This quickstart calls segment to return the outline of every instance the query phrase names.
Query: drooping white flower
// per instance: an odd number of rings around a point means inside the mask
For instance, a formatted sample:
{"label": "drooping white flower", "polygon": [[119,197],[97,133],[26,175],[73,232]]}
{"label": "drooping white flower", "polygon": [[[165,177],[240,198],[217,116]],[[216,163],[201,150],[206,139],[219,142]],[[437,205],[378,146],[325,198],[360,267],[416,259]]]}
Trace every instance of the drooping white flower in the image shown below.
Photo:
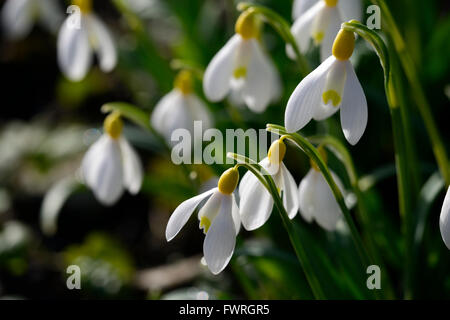
{"label": "drooping white flower", "polygon": [[[247,172],[242,179],[239,187],[240,209],[241,222],[246,230],[254,230],[260,227],[269,219],[273,206],[273,200],[271,195],[268,191],[252,172]],[[283,141],[277,140],[272,145],[268,153],[268,157],[264,158],[259,164],[272,176],[277,187],[282,195],[283,204],[287,211],[290,219],[294,218],[298,212],[299,204],[297,192],[297,186],[294,179],[282,161],[286,151],[286,147]]]}
{"label": "drooping white flower", "polygon": [[209,100],[215,102],[223,100],[231,91],[235,99],[240,96],[251,111],[258,113],[263,112],[269,104],[279,98],[281,91],[281,84],[277,70],[262,48],[259,39],[259,27],[252,13],[244,12],[239,18],[236,24],[236,33],[216,55],[209,64],[205,72],[203,82],[204,93]]}
{"label": "drooping white flower", "polygon": [[[321,60],[324,61],[331,53],[333,42],[343,22],[354,19],[361,20],[362,9],[360,0],[295,0],[293,8],[293,14],[295,21],[291,29],[291,31],[295,38],[301,50],[304,54],[309,48],[311,38],[315,44],[320,46]],[[295,58],[292,49],[288,47],[288,54],[291,58]]]}
{"label": "drooping white flower", "polygon": [[60,68],[66,77],[73,81],[79,81],[84,78],[92,65],[94,51],[98,57],[100,69],[105,72],[109,72],[113,70],[117,62],[117,57],[116,46],[112,36],[106,26],[91,10],[92,5],[91,0],[77,0],[73,2],[81,8],[81,14],[78,22],[76,17],[72,16],[68,16],[61,27],[58,36],[57,48],[58,50],[58,61]]}
{"label": "drooping white flower", "polygon": [[227,266],[233,254],[235,246],[236,238],[240,228],[239,210],[233,192],[237,185],[239,178],[239,174],[236,168],[231,168],[224,172],[218,182],[218,187],[212,189],[185,201],[178,206],[171,216],[166,228],[166,237],[167,241],[171,241],[179,232],[189,219],[192,214],[202,201],[208,199],[198,213],[199,225],[206,235],[204,240],[203,249],[204,256],[207,266],[213,274],[218,274]]}
{"label": "drooping white flower", "polygon": [[333,47],[333,55],[324,61],[321,65],[302,80],[292,94],[287,104],[285,115],[285,126],[288,132],[294,132],[303,128],[312,118],[318,121],[323,120],[331,116],[340,108],[340,115],[342,130],[348,142],[353,145],[357,143],[363,134],[367,124],[368,114],[366,97],[352,65],[349,59],[352,54],[354,47],[354,35],[352,32],[341,30],[336,38]]}
{"label": "drooping white flower", "polygon": [[83,177],[86,184],[93,192],[98,201],[105,205],[112,205],[120,198],[125,188],[132,194],[138,193],[141,187],[143,176],[143,170],[141,162],[135,150],[122,135],[122,129],[123,125],[119,114],[113,112],[105,120],[104,126],[105,132],[89,149],[83,159],[81,168]]}
{"label": "drooping white flower", "polygon": [[1,17],[3,30],[5,31],[6,36],[12,39],[19,39],[27,36],[36,22],[38,22],[52,32],[56,32],[63,18],[62,13],[56,0],[7,0],[2,8]]}
{"label": "drooping white flower", "polygon": [[[323,228],[328,231],[336,230],[337,225],[342,216],[342,212],[332,192],[332,191],[316,164],[311,161],[311,168],[307,174],[302,180],[299,186],[298,192],[299,198],[299,207],[301,215],[306,221],[311,223],[314,220]],[[330,170],[333,179],[341,192],[344,192],[344,188],[342,182],[336,174]]]}
{"label": "drooping white flower", "polygon": [[450,187],[449,187],[446,194],[441,211],[440,216],[439,222],[441,235],[444,242],[446,246],[450,249]]}
{"label": "drooping white flower", "polygon": [[189,130],[193,137],[194,121],[202,121],[202,127],[204,131],[212,126],[212,119],[206,105],[198,97],[193,91],[192,76],[189,71],[182,71],[177,76],[175,80],[174,89],[161,99],[156,106],[151,116],[151,123],[153,128],[166,138],[170,144],[172,132],[177,129],[182,128]]}

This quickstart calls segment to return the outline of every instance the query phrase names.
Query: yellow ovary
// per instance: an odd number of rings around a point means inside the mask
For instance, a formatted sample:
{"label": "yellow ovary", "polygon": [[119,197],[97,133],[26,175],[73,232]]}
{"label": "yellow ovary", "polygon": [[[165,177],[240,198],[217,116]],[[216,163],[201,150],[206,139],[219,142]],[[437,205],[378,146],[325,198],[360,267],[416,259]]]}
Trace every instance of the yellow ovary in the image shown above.
{"label": "yellow ovary", "polygon": [[110,137],[114,139],[118,139],[120,136],[122,132],[123,127],[123,123],[120,117],[120,114],[116,112],[112,112],[114,113],[109,114],[104,121],[104,130]]}
{"label": "yellow ovary", "polygon": [[218,183],[218,190],[223,194],[227,195],[231,195],[236,188],[239,180],[239,173],[237,169],[238,168],[233,167],[225,171],[221,176]]}
{"label": "yellow ovary", "polygon": [[273,164],[278,164],[282,162],[284,158],[286,151],[286,146],[283,141],[280,139],[278,140],[273,142],[270,148],[269,147],[268,156],[269,162]]}
{"label": "yellow ovary", "polygon": [[326,6],[333,7],[337,5],[338,0],[324,0],[324,1],[326,5]]}
{"label": "yellow ovary", "polygon": [[[325,163],[326,165],[327,161],[327,154],[325,149],[321,144],[317,149],[320,155],[321,155],[322,159]],[[316,171],[318,171],[319,173],[320,170],[316,163],[311,159],[310,162],[311,167]]]}
{"label": "yellow ovary", "polygon": [[259,26],[252,11],[247,10],[240,15],[236,23],[235,28],[236,33],[240,34],[243,39],[258,38],[259,36]]}
{"label": "yellow ovary", "polygon": [[92,0],[73,0],[73,4],[79,7],[81,11],[81,12],[86,13],[90,13],[92,10]]}
{"label": "yellow ovary", "polygon": [[353,32],[341,29],[335,39],[334,44],[333,42],[332,52],[333,56],[340,60],[348,60],[351,56],[353,52],[355,43],[355,37]]}
{"label": "yellow ovary", "polygon": [[179,72],[175,79],[174,83],[174,87],[178,89],[184,94],[190,94],[193,90],[193,81],[191,72],[187,71],[188,70],[184,70],[180,72]]}

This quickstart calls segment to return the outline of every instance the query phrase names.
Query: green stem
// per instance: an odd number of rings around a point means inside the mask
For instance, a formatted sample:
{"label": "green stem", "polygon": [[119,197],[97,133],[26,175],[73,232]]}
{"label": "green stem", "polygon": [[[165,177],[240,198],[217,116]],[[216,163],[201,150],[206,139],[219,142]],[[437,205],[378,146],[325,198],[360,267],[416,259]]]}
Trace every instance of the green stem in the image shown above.
{"label": "green stem", "polygon": [[251,10],[255,14],[259,15],[265,21],[272,26],[286,43],[290,45],[296,54],[297,60],[302,77],[306,77],[311,71],[310,67],[304,56],[302,55],[297,43],[295,39],[290,30],[290,26],[288,22],[276,12],[264,6],[254,4],[254,3],[245,2],[241,2],[237,7],[239,11]]}
{"label": "green stem", "polygon": [[283,136],[289,139],[298,145],[310,159],[314,161],[319,168],[326,181],[330,187],[335,198],[343,214],[350,231],[352,239],[362,262],[365,267],[371,265],[373,260],[369,256],[354,222],[350,212],[345,203],[345,200],[340,189],[338,187],[332,176],[330,171],[317,150],[307,139],[296,133],[288,133],[283,126],[268,124],[266,129],[269,131]]}
{"label": "green stem", "polygon": [[323,300],[326,298],[314,269],[308,258],[307,254],[302,242],[294,228],[293,224],[290,220],[286,211],[283,205],[283,202],[279,194],[275,183],[270,175],[257,163],[241,155],[228,152],[227,157],[234,159],[238,162],[237,167],[242,166],[246,168],[253,173],[269,192],[273,197],[275,206],[281,217],[284,227],[288,234],[291,243],[304,272],[313,294],[316,299]]}
{"label": "green stem", "polygon": [[409,83],[411,87],[411,93],[418,108],[425,125],[428,134],[431,142],[433,151],[440,171],[446,182],[446,186],[450,184],[450,173],[449,162],[442,138],[438,130],[429,104],[419,79],[414,61],[408,49],[396,23],[389,9],[384,0],[372,0],[372,2],[380,7],[383,15],[383,21],[385,21],[387,28],[386,28],[391,36],[400,61]]}

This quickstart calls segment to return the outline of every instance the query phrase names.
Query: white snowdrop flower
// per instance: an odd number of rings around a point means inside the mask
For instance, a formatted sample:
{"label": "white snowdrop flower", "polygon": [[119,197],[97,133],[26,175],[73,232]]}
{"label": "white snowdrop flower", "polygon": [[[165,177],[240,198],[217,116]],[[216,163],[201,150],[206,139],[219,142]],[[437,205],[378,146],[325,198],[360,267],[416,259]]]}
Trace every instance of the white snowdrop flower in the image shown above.
{"label": "white snowdrop flower", "polygon": [[150,122],[153,128],[163,136],[170,144],[172,132],[177,129],[182,128],[189,130],[193,138],[194,121],[201,121],[203,130],[209,129],[213,123],[212,118],[203,101],[199,99],[197,95],[193,91],[193,81],[191,72],[184,70],[177,75],[174,84],[174,89],[164,96],[157,104],[151,116]]}
{"label": "white snowdrop flower", "polygon": [[[333,194],[331,189],[317,166],[312,160],[311,162],[311,168],[307,174],[302,180],[299,186],[298,192],[299,198],[299,207],[301,215],[306,221],[311,223],[314,220],[323,228],[328,231],[336,230],[338,223],[342,217],[342,212]],[[344,192],[344,188],[342,182],[336,174],[330,170],[332,176],[336,184],[341,192]],[[319,150],[322,155],[323,159],[327,159],[323,149],[319,147]]]}
{"label": "white snowdrop flower", "polygon": [[235,246],[236,238],[240,228],[239,210],[233,192],[238,184],[239,176],[238,169],[235,167],[224,172],[220,178],[217,187],[203,193],[185,201],[178,206],[171,216],[167,225],[166,232],[166,237],[167,241],[171,241],[179,232],[189,219],[193,212],[200,204],[203,200],[208,199],[198,213],[199,225],[206,235],[204,241],[203,250],[205,261],[208,267],[213,274],[218,274],[227,266],[233,254]]}
{"label": "white snowdrop flower", "polygon": [[341,30],[335,40],[332,52],[334,54],[324,61],[321,65],[302,80],[296,88],[288,101],[285,116],[285,126],[288,132],[295,132],[303,128],[312,118],[316,120],[323,120],[329,117],[341,107],[340,116],[342,129],[346,139],[350,144],[355,145],[364,133],[367,124],[368,114],[366,97],[352,65],[349,59],[353,52],[355,38],[352,32]]}
{"label": "white snowdrop flower", "polygon": [[[203,82],[204,93],[209,100],[215,102],[221,101],[231,92],[235,96],[233,100],[243,100],[249,109],[256,113],[260,113],[264,111],[270,103],[277,100],[281,93],[281,82],[277,70],[264,51],[259,40],[259,26],[253,13],[246,11],[239,18],[236,24],[236,33],[216,55],[209,64],[205,72]],[[236,95],[241,97],[241,99],[236,99]]]}
{"label": "white snowdrop flower", "polygon": [[138,193],[141,187],[143,176],[143,169],[139,158],[136,152],[126,139],[122,135],[123,124],[119,113],[112,113],[106,117],[104,124],[105,133],[90,147],[83,159],[81,168],[83,179],[88,187],[92,190],[98,201],[105,205],[112,205],[120,198],[125,188],[132,194]]}
{"label": "white snowdrop flower", "polygon": [[[239,187],[240,209],[241,222],[246,230],[254,230],[260,227],[269,219],[273,206],[273,200],[271,195],[254,174],[248,171],[243,177]],[[297,186],[294,179],[282,161],[285,155],[286,149],[285,143],[281,139],[274,142],[271,146],[268,153],[268,157],[264,158],[259,164],[271,174],[278,189],[282,196],[283,204],[287,211],[290,219],[294,218],[298,212],[299,206],[297,191]]]}
{"label": "white snowdrop flower", "polygon": [[[324,61],[331,53],[333,42],[340,28],[342,22],[354,19],[360,20],[362,9],[360,0],[295,0],[293,8],[293,14],[295,21],[291,29],[291,31],[295,38],[299,46],[300,50],[304,53],[309,49],[310,41],[312,38],[315,45],[320,45],[321,60]],[[291,58],[295,58],[292,48],[288,47],[287,52]]]}
{"label": "white snowdrop flower", "polygon": [[85,77],[91,66],[94,52],[98,55],[100,69],[105,72],[109,72],[113,70],[117,62],[117,57],[116,46],[112,36],[106,26],[92,11],[92,0],[74,0],[73,3],[79,6],[81,13],[78,26],[73,15],[67,17],[62,26],[59,32],[57,45],[58,53],[58,61],[60,68],[66,77],[73,81],[80,81]]}
{"label": "white snowdrop flower", "polygon": [[62,13],[56,0],[7,0],[2,8],[1,17],[3,30],[5,31],[6,36],[12,39],[19,39],[28,35],[35,23],[38,22],[52,32],[56,32],[63,18]]}
{"label": "white snowdrop flower", "polygon": [[446,246],[450,249],[450,187],[449,187],[446,194],[442,208],[439,221],[441,234],[443,240]]}

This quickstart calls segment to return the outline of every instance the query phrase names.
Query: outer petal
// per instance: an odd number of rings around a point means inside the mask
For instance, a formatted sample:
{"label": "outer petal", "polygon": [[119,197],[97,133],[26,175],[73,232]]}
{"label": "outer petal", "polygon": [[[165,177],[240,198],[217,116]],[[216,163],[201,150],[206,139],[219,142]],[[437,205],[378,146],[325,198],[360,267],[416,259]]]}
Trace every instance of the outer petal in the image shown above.
{"label": "outer petal", "polygon": [[47,27],[49,31],[56,34],[60,25],[64,19],[64,16],[60,7],[56,0],[47,0],[45,1],[39,1],[39,21]]}
{"label": "outer petal", "polygon": [[327,21],[328,25],[326,29],[323,41],[322,40],[320,51],[321,61],[325,61],[332,53],[332,48],[333,44],[338,32],[339,32],[342,21],[337,7],[328,8],[329,12]]}
{"label": "outer petal", "polygon": [[242,40],[240,36],[236,34],[226,44],[216,55],[209,64],[205,72],[203,82],[203,87],[205,95],[209,100],[214,102],[222,100],[227,94],[230,88],[230,81],[232,76],[236,50],[237,47]]}
{"label": "outer petal", "polygon": [[368,117],[367,103],[365,95],[360,83],[350,62],[347,60],[347,80],[345,86],[343,99],[340,114],[342,129],[347,140],[350,144],[355,145],[359,140],[363,134],[367,125]]}
{"label": "outer petal", "polygon": [[251,55],[247,71],[247,75],[244,86],[242,90],[243,98],[250,110],[257,113],[263,112],[267,107],[273,95],[273,90],[274,80],[277,76],[274,73],[275,68],[271,64],[267,57],[263,52],[259,43],[256,39],[249,39],[251,47]]}
{"label": "outer petal", "polygon": [[171,216],[168,222],[166,229],[166,237],[167,241],[171,241],[179,232],[186,223],[196,208],[200,203],[203,200],[209,196],[213,193],[217,191],[217,187],[187,200],[181,203],[175,210]]}
{"label": "outer petal", "polygon": [[132,194],[138,193],[141,187],[143,178],[143,171],[142,164],[136,152],[132,146],[128,142],[125,138],[121,137],[119,140],[122,156],[123,161],[124,179],[124,187]]}
{"label": "outer petal", "polygon": [[[313,23],[315,19],[318,14],[324,7],[324,1],[319,1],[319,2],[306,11],[303,15],[299,16],[291,28],[291,31],[296,40],[298,45],[301,52],[304,53],[308,51],[311,39],[311,34]],[[287,46],[287,53],[290,58],[295,59],[295,54],[290,46]]]}
{"label": "outer petal", "polygon": [[36,2],[32,0],[7,0],[2,9],[1,15],[2,21],[2,25],[4,29],[7,36],[13,39],[21,38],[27,35],[31,29],[33,22],[33,16],[35,9]]}
{"label": "outer petal", "polygon": [[251,231],[260,227],[269,219],[273,206],[273,200],[270,194],[260,181],[250,172],[247,172],[244,176],[245,183],[239,187],[240,207],[240,214],[242,223],[245,229]]}
{"label": "outer petal", "polygon": [[85,77],[92,63],[92,51],[90,47],[86,26],[82,18],[81,28],[77,29],[72,24],[71,16],[64,21],[59,33],[57,46],[58,50],[58,60],[60,68],[67,78],[73,81],[80,81]]}
{"label": "outer petal", "polygon": [[203,246],[204,256],[209,269],[214,274],[220,273],[226,266],[229,262],[234,251],[236,238],[236,232],[232,214],[232,197],[226,195],[222,201],[222,205],[219,213],[215,219],[214,219],[210,228],[206,235]]}
{"label": "outer petal", "polygon": [[[323,177],[321,173],[313,170],[314,172],[313,195],[314,217],[317,223],[323,228],[329,231],[332,231],[336,229],[337,222],[338,222],[342,215],[340,208],[334,197],[334,196],[329,186]],[[333,174],[334,179],[338,185],[342,185],[339,179]]]}
{"label": "outer petal", "polygon": [[297,187],[296,183],[294,179],[283,163],[280,168],[282,177],[282,182],[283,184],[282,188],[283,194],[283,204],[287,211],[290,219],[293,219],[296,215],[299,209],[299,201],[297,192]]}
{"label": "outer petal", "polygon": [[294,0],[292,12],[293,20],[295,20],[298,18],[310,9],[318,0]]}
{"label": "outer petal", "polygon": [[186,95],[187,102],[194,121],[202,121],[202,126],[203,130],[205,130],[212,127],[213,121],[210,112],[209,112],[207,107],[203,101],[198,98],[195,94],[191,94],[187,96]]}
{"label": "outer petal", "polygon": [[339,0],[337,6],[339,10],[341,18],[341,21],[349,21],[353,19],[355,19],[359,21],[361,21],[362,17],[362,5],[361,0]]}
{"label": "outer petal", "polygon": [[299,210],[303,219],[310,223],[313,221],[314,215],[314,173],[312,168],[302,180],[299,187]]}
{"label": "outer petal", "polygon": [[90,40],[91,40],[98,56],[99,60],[100,68],[105,72],[109,72],[116,66],[117,62],[117,52],[115,44],[113,39],[109,31],[104,23],[98,18],[92,14],[88,14],[85,18],[87,22],[88,26]]}
{"label": "outer petal", "polygon": [[99,201],[105,205],[111,205],[115,203],[121,195],[123,191],[123,175],[121,154],[118,142],[112,139],[108,135],[103,135],[90,149],[85,156],[82,163],[82,170],[83,176],[87,184],[92,190]]}
{"label": "outer petal", "polygon": [[237,204],[235,194],[234,196],[234,192],[232,195],[232,215],[234,223],[236,234],[236,235],[239,233],[241,225],[241,222],[239,208]]}
{"label": "outer petal", "polygon": [[321,101],[322,92],[325,82],[326,75],[329,69],[335,60],[336,59],[332,56],[326,60],[317,68],[302,80],[296,88],[288,101],[285,113],[285,126],[288,132],[295,132],[303,128],[312,118],[315,109]]}
{"label": "outer petal", "polygon": [[150,121],[153,128],[161,134],[165,135],[165,130],[164,124],[166,117],[170,116],[171,114],[174,115],[174,110],[176,105],[179,101],[180,97],[179,92],[172,90],[167,94],[162,97],[156,105],[151,115]]}
{"label": "outer petal", "polygon": [[450,187],[447,191],[442,208],[439,221],[441,235],[444,242],[446,246],[450,249]]}

